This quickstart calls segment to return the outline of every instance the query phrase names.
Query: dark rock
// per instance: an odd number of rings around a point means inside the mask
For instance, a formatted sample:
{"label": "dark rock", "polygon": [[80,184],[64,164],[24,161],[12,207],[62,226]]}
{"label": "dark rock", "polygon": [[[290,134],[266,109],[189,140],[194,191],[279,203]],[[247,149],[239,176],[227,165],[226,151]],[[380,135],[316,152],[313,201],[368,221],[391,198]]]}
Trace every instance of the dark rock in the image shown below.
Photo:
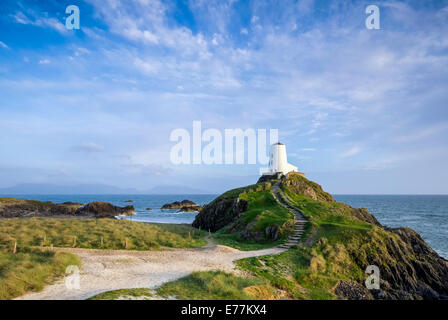
{"label": "dark rock", "polygon": [[222,228],[235,221],[239,217],[241,213],[247,210],[248,206],[248,202],[244,200],[237,198],[217,198],[212,202],[204,206],[200,213],[196,216],[194,221],[192,225],[196,228],[200,228],[204,230],[209,230],[214,232]]}
{"label": "dark rock", "polygon": [[152,211],[152,208],[146,208],[147,211]]}
{"label": "dark rock", "polygon": [[77,206],[83,206],[83,204],[72,202],[69,201],[61,203],[64,205]]}
{"label": "dark rock", "polygon": [[97,218],[113,218],[119,215],[132,215],[135,211],[133,206],[118,207],[106,202],[96,201],[98,202],[92,202],[81,208],[79,208],[77,213],[80,215],[93,216]]}
{"label": "dark rock", "polygon": [[132,203],[134,201],[132,200],[127,200],[124,202],[128,203]]}
{"label": "dark rock", "polygon": [[0,217],[8,218],[33,217],[41,217],[64,216],[73,216],[77,214],[77,209],[83,204],[68,202],[61,204],[55,204],[51,202],[43,202],[34,200],[30,200],[10,198],[0,198]]}
{"label": "dark rock", "polygon": [[268,226],[265,231],[266,237],[271,240],[274,241],[278,240],[279,236],[279,230],[278,226]]}
{"label": "dark rock", "polygon": [[354,281],[343,281],[341,280],[338,284],[335,289],[335,294],[339,297],[343,299],[354,300],[373,300],[374,296],[370,293],[368,289],[362,285]]}
{"label": "dark rock", "polygon": [[[382,299],[417,300],[426,299],[428,300],[439,299],[441,295],[448,295],[448,262],[442,258],[433,250],[428,246],[418,233],[408,228],[400,228],[396,229],[384,228],[391,235],[382,240],[381,246],[373,247],[366,258],[363,262],[359,255],[367,249],[354,248],[349,253],[355,263],[363,270],[370,264],[379,266],[381,283],[382,296],[378,293],[372,292],[375,298]],[[367,242],[365,246],[370,246]]]}
{"label": "dark rock", "polygon": [[181,201],[176,201],[172,203],[168,203],[163,205],[161,209],[180,209],[186,207],[198,207],[198,206],[195,202],[188,200],[185,200]]}
{"label": "dark rock", "polygon": [[181,207],[178,212],[199,212],[204,208],[201,206],[183,206],[185,207]]}
{"label": "dark rock", "polygon": [[262,240],[264,236],[262,232],[261,231],[257,231],[254,227],[255,226],[255,222],[250,222],[243,230],[240,234],[243,239],[250,241],[254,241],[256,242]]}

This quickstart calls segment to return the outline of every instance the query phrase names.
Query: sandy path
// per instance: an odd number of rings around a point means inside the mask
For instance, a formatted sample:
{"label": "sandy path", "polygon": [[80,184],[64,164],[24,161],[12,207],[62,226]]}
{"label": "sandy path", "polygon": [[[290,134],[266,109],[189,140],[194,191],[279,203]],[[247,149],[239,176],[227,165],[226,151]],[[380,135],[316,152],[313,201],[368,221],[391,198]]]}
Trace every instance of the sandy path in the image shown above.
{"label": "sandy path", "polygon": [[17,299],[30,300],[68,300],[73,299],[77,300],[86,299],[103,292],[120,289],[131,288],[155,288],[166,282],[172,281],[187,275],[195,271],[218,270],[230,272],[235,272],[233,261],[243,258],[282,253],[285,249],[275,248],[252,251],[241,251],[225,246],[215,245],[200,249],[178,249],[162,251],[142,251],[106,250],[74,249],[56,249],[58,250],[71,252],[79,256],[82,261],[82,266],[80,272],[80,289],[67,289],[64,279],[46,287],[43,291],[36,293],[29,293]]}

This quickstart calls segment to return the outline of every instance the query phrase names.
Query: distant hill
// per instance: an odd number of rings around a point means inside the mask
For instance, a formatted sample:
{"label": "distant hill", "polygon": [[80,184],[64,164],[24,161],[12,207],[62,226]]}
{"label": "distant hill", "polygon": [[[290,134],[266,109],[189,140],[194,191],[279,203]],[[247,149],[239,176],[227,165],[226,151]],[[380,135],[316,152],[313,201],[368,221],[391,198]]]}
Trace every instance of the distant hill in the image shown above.
{"label": "distant hill", "polygon": [[121,188],[107,185],[99,184],[84,184],[67,186],[67,185],[39,184],[30,183],[26,184],[22,184],[7,188],[0,188],[0,195],[7,195],[30,194],[134,194],[141,193],[137,190],[132,188]]}
{"label": "distant hill", "polygon": [[4,188],[0,188],[0,195],[19,195],[23,194],[27,195],[44,194],[56,194],[60,195],[83,194],[167,194],[171,195],[180,194],[210,194],[211,192],[186,186],[176,185],[168,185],[158,186],[144,191],[133,188],[121,188],[113,186],[100,184],[63,185],[29,183],[25,184],[20,184],[12,187]]}

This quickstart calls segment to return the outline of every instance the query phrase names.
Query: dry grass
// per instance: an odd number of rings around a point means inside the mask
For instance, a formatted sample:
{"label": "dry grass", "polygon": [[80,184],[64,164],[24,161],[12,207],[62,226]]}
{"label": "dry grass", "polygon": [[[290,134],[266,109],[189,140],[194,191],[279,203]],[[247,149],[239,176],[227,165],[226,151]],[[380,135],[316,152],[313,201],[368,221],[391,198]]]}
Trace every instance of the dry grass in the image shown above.
{"label": "dry grass", "polygon": [[45,218],[30,218],[28,219],[0,219],[0,247],[12,251],[13,246],[16,241],[18,249],[29,247],[43,246],[88,248],[105,249],[159,250],[162,246],[177,248],[192,248],[206,245],[205,237],[206,233],[184,225],[165,225],[134,222],[125,220],[101,219],[67,219]]}

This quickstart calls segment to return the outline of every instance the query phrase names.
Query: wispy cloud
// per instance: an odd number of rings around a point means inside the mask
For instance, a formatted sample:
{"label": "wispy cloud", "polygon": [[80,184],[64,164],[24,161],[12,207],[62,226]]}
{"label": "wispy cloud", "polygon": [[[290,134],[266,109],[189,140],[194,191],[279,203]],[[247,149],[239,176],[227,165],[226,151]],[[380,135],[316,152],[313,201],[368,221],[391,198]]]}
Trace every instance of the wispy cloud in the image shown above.
{"label": "wispy cloud", "polygon": [[95,143],[91,142],[87,142],[76,145],[75,145],[71,147],[71,150],[78,152],[89,153],[95,153],[102,152],[104,151],[104,147]]}
{"label": "wispy cloud", "polygon": [[45,28],[50,28],[58,32],[63,34],[67,33],[67,29],[66,29],[65,25],[55,18],[44,17],[40,17],[38,13],[32,11],[30,17],[29,17],[20,11],[12,15],[15,22],[26,25],[31,25],[40,27]]}
{"label": "wispy cloud", "polygon": [[340,157],[345,158],[351,157],[356,155],[362,151],[362,148],[359,146],[355,146],[351,147],[340,154]]}

